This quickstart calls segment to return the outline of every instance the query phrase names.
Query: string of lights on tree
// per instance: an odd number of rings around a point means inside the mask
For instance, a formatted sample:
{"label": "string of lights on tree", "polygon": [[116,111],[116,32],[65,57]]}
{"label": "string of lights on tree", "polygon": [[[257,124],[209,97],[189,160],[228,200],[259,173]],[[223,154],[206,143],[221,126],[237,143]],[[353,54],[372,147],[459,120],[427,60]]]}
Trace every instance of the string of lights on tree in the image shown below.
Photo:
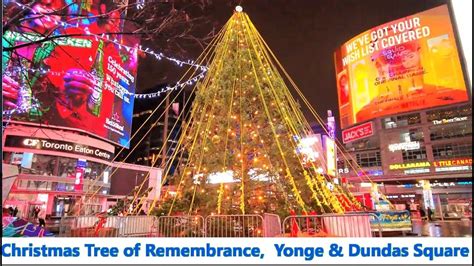
{"label": "string of lights on tree", "polygon": [[[184,88],[186,86],[190,86],[194,84],[199,80],[204,78],[204,72],[202,72],[194,76],[185,82],[180,83],[180,82],[173,86],[167,86],[159,91],[151,93],[143,94],[137,94],[131,93],[127,91],[126,92],[131,95],[136,99],[150,99],[160,97],[160,95],[164,94],[168,92],[176,90],[180,88]],[[27,113],[31,110],[41,108],[33,96],[31,105],[27,106],[17,106],[16,108],[8,110],[3,110],[1,115],[5,118],[6,122],[2,129],[3,131],[7,127],[12,118],[14,114],[22,114]],[[36,72],[40,72],[44,74],[48,73],[52,75],[63,75],[65,72],[59,72],[49,71],[42,69],[28,69],[28,71]],[[5,71],[4,75],[9,75],[13,74],[9,71]],[[19,66],[17,70],[22,70]]]}
{"label": "string of lights on tree", "polygon": [[[190,86],[196,83],[200,79],[204,78],[205,72],[204,70],[198,74],[193,76],[186,81],[182,82],[178,82],[173,86],[167,86],[159,91],[151,93],[142,94],[134,93],[124,90],[124,93],[133,97],[137,99],[147,99],[160,97],[161,94],[176,90],[180,88],[184,88],[186,86]],[[33,72],[38,72],[42,74],[47,74],[55,76],[62,76],[67,72],[63,71],[51,71],[44,69],[38,69],[30,68],[26,71]],[[14,76],[16,72],[24,71],[24,69],[20,67],[15,67],[9,71],[5,71],[3,75],[10,76]]]}
{"label": "string of lights on tree", "polygon": [[204,78],[204,72],[201,72],[201,73],[193,77],[187,81],[182,83],[178,82],[175,86],[167,86],[159,91],[157,92],[150,93],[146,94],[135,94],[135,98],[138,99],[147,99],[160,97],[160,95],[168,92],[176,90],[179,88],[183,88],[186,86],[190,86],[194,84],[199,80],[203,78]]}

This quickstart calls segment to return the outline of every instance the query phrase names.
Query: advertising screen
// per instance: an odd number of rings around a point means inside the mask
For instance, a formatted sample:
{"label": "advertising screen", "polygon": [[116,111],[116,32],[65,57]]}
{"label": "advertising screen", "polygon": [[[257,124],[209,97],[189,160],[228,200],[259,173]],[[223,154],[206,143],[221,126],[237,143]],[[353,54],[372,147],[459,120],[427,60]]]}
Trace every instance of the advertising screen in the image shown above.
{"label": "advertising screen", "polygon": [[449,12],[447,6],[443,5],[426,11],[381,25],[360,34],[347,42],[334,53],[341,127],[346,128],[354,124],[382,116],[467,101],[469,98],[464,78]]}
{"label": "advertising screen", "polygon": [[450,1],[454,15],[460,40],[465,61],[466,62],[465,67],[466,67],[469,79],[469,85],[472,95],[472,31],[472,1],[467,1],[453,0],[455,1]]}
{"label": "advertising screen", "polygon": [[[110,34],[116,32],[130,32],[130,25],[124,23],[119,8],[111,1],[76,1],[72,3],[60,1],[36,1],[22,23],[11,28],[3,34],[2,42],[4,49],[2,56],[2,83],[4,100],[3,105],[3,119],[17,121],[38,123],[42,125],[66,127],[82,130],[126,147],[129,142],[132,118],[137,66],[137,52],[138,40],[134,35],[122,34]],[[13,4],[7,6],[7,15],[19,7]],[[51,15],[37,15],[38,13]]]}
{"label": "advertising screen", "polygon": [[330,176],[335,177],[336,175],[336,146],[334,140],[333,140],[327,136],[323,136],[326,152],[326,173]]}

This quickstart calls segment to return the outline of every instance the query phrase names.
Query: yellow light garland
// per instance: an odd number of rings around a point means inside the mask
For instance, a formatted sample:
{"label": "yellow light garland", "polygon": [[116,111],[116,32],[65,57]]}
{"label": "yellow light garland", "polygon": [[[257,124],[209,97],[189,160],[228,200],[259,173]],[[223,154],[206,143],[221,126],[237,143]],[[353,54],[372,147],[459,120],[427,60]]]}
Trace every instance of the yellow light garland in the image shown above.
{"label": "yellow light garland", "polygon": [[221,182],[218,195],[217,206],[217,213],[220,214],[221,214],[222,198],[223,198],[224,190],[224,184],[222,183]]}

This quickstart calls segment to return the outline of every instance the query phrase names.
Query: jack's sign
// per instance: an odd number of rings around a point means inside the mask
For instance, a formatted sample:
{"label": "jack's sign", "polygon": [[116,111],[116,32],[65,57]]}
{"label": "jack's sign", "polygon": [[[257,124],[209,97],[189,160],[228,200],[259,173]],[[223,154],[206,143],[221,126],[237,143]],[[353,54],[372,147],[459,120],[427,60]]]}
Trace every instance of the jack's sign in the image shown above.
{"label": "jack's sign", "polygon": [[373,123],[371,122],[367,122],[349,129],[343,130],[342,133],[343,143],[347,143],[356,140],[371,136],[373,135]]}

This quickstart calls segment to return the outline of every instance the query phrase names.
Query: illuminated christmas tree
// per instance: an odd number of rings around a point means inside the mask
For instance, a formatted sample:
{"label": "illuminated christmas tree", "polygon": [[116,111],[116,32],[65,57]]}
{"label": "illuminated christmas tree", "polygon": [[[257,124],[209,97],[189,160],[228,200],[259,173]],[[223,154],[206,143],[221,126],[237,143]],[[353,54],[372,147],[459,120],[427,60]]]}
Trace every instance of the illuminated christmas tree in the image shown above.
{"label": "illuminated christmas tree", "polygon": [[245,12],[237,10],[226,24],[216,39],[212,53],[207,57],[209,69],[206,78],[196,85],[196,96],[181,138],[173,155],[179,162],[178,170],[171,174],[170,166],[164,169],[164,179],[171,185],[176,186],[176,194],[153,204],[160,214],[184,213],[189,214],[251,214],[268,212],[286,215],[293,209],[298,213],[309,213],[313,211],[320,213],[342,213],[348,210],[355,210],[361,207],[350,194],[332,182],[332,178],[322,175],[319,169],[320,165],[304,163],[304,155],[296,151],[300,141],[312,131],[271,58],[271,53]]}

